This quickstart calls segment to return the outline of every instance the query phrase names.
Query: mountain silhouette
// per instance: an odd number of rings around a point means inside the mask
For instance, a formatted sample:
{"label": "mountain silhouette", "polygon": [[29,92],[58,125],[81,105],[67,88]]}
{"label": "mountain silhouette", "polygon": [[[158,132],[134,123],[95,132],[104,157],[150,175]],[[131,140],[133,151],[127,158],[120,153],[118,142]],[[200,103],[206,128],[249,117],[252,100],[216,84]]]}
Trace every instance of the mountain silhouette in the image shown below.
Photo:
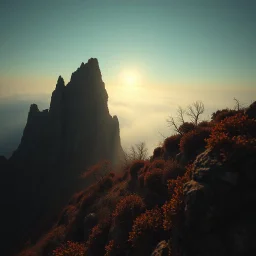
{"label": "mountain silhouette", "polygon": [[29,240],[33,242],[40,236],[43,231],[50,227],[60,210],[74,192],[80,188],[89,185],[89,181],[81,181],[80,176],[90,166],[105,159],[115,166],[119,164],[122,159],[123,155],[120,139],[119,122],[117,117],[110,115],[108,107],[108,95],[101,74],[97,58],[90,58],[86,64],[82,64],[72,75],[69,83],[66,86],[63,79],[60,75],[52,95],[49,109],[39,111],[37,104],[31,104],[23,134],[20,144],[8,161],[4,157],[1,162],[3,166],[1,188],[3,194],[9,191],[3,201],[7,211],[2,212],[3,219],[13,220],[3,224],[6,240],[2,245],[6,248],[1,249],[4,255],[11,255],[20,245]]}

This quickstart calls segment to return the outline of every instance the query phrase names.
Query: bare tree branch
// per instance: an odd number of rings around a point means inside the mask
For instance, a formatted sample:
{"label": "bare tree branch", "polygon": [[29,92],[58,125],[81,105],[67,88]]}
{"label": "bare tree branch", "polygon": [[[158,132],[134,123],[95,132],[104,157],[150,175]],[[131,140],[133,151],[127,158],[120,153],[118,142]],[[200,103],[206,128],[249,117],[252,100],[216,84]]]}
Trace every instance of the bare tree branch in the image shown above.
{"label": "bare tree branch", "polygon": [[235,98],[234,97],[235,105],[234,109],[238,111],[241,109],[241,105],[239,100]]}
{"label": "bare tree branch", "polygon": [[171,116],[170,115],[166,121],[168,123],[168,127],[174,127],[174,129],[177,133],[181,134],[181,132],[179,130],[178,126],[175,121],[173,117]]}
{"label": "bare tree branch", "polygon": [[191,105],[188,106],[187,114],[190,118],[192,123],[194,123],[196,126],[198,123],[198,121],[200,116],[204,111],[204,105],[201,101],[197,101],[195,102]]}
{"label": "bare tree branch", "polygon": [[177,112],[178,115],[177,118],[180,123],[183,124],[185,123],[184,118],[184,116],[186,113],[185,109],[180,106],[179,105]]}

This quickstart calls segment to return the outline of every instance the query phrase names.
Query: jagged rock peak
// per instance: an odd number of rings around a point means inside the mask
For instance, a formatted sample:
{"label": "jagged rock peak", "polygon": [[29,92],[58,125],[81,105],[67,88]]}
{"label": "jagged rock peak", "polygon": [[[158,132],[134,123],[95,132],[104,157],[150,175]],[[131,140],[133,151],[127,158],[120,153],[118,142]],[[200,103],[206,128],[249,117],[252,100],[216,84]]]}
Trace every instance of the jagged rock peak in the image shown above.
{"label": "jagged rock peak", "polygon": [[88,61],[88,65],[91,66],[95,66],[99,67],[99,66],[97,58],[90,58]]}
{"label": "jagged rock peak", "polygon": [[37,104],[31,104],[30,107],[29,114],[38,113],[39,111]]}
{"label": "jagged rock peak", "polygon": [[59,76],[57,81],[56,88],[57,90],[61,88],[64,88],[65,87],[65,83],[63,78],[60,76]]}
{"label": "jagged rock peak", "polygon": [[[97,77],[101,79],[101,74],[98,61],[97,58],[90,58],[87,63],[82,62],[80,66],[81,67],[78,67],[76,71],[72,73],[71,77],[70,82],[79,81],[90,78],[93,76],[97,78]],[[69,87],[69,84],[67,84],[67,87]]]}

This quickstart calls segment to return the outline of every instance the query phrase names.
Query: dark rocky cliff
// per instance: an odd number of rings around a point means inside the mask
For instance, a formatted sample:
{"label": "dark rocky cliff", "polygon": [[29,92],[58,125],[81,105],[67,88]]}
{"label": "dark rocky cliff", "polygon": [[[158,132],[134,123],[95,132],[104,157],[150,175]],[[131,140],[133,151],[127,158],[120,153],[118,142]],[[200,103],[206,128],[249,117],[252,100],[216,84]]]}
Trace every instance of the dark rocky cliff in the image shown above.
{"label": "dark rocky cliff", "polygon": [[31,104],[27,122],[20,145],[11,157],[10,161],[18,164],[31,165],[40,163],[44,165],[58,165],[61,163],[66,166],[68,165],[75,168],[83,168],[105,158],[115,164],[122,158],[122,151],[119,132],[119,123],[116,116],[112,117],[109,113],[107,102],[108,102],[108,97],[99,67],[97,59],[91,58],[86,64],[82,63],[80,67],[72,74],[70,82],[65,86],[63,78],[59,77],[54,91],[53,91],[49,110],[39,111],[36,104]]}
{"label": "dark rocky cliff", "polygon": [[82,63],[80,67],[72,74],[70,82],[65,86],[63,78],[59,77],[51,98],[50,109],[41,111],[36,104],[32,104],[29,111],[27,121],[20,144],[9,160],[3,159],[0,165],[5,167],[2,173],[1,186],[1,195],[6,194],[3,200],[3,204],[6,211],[2,212],[1,219],[9,220],[3,224],[2,230],[6,235],[1,250],[2,255],[11,255],[9,248],[14,251],[19,248],[18,244],[23,245],[29,238],[31,242],[36,241],[44,231],[50,227],[61,209],[67,202],[73,193],[83,187],[88,185],[88,181],[83,181],[79,177],[89,166],[103,160],[108,160],[114,165],[118,164],[123,156],[123,152],[120,141],[119,123],[116,116],[111,116],[108,109],[108,95],[102,78],[97,59],[90,59],[87,64]]}

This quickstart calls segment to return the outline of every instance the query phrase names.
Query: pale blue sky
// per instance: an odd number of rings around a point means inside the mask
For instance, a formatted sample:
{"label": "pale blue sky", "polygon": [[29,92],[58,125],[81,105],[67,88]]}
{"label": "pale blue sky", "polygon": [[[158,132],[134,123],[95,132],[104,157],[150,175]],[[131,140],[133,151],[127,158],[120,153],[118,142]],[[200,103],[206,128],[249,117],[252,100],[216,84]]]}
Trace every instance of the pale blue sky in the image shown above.
{"label": "pale blue sky", "polygon": [[253,1],[221,0],[214,1],[206,0],[171,0],[167,1],[159,0],[96,0],[92,1],[82,0],[54,0],[34,1],[1,0],[0,23],[1,32],[0,53],[0,74],[7,79],[9,75],[15,78],[35,76],[57,77],[61,72],[65,80],[69,80],[71,72],[75,70],[82,61],[86,61],[91,57],[98,57],[102,72],[106,80],[114,80],[119,70],[130,66],[141,69],[148,79],[159,82],[180,81],[191,81],[196,82],[199,77],[206,81],[224,83],[228,81],[242,81],[245,85],[255,83],[256,75],[256,29],[256,9]]}
{"label": "pale blue sky", "polygon": [[[140,139],[149,141],[151,150],[159,140],[158,131],[168,134],[165,125],[166,116],[175,110],[178,105],[185,105],[199,99],[204,101],[209,111],[228,106],[233,107],[232,97],[240,98],[246,105],[256,98],[256,1],[252,0],[46,0],[42,1],[32,0],[0,0],[0,97],[13,97],[19,98],[29,94],[28,102],[41,97],[45,101],[47,94],[49,101],[59,75],[62,75],[67,83],[72,73],[80,64],[92,57],[98,58],[104,81],[110,97],[109,103],[111,114],[119,115],[122,141],[126,145],[131,144]],[[135,70],[140,76],[140,88],[124,88],[120,79],[120,73],[126,70]],[[28,113],[24,109],[24,117]],[[12,119],[16,114],[12,112]]]}

